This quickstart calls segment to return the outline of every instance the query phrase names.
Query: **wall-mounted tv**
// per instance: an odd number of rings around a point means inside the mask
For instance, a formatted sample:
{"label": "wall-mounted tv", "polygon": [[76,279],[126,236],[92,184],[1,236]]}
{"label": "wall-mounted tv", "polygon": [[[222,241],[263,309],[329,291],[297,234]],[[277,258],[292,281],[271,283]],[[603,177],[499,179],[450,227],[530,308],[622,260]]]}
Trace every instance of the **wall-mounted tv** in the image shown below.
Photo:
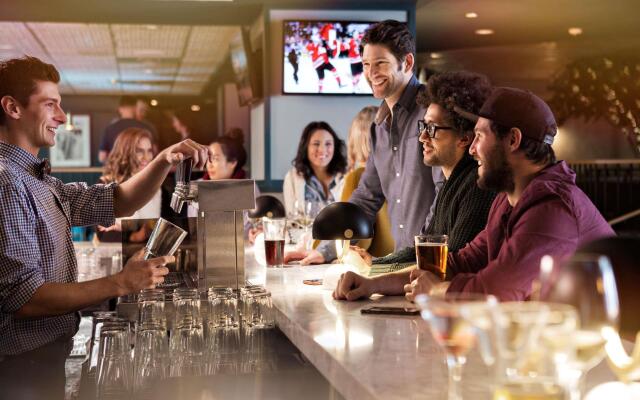
{"label": "wall-mounted tv", "polygon": [[262,71],[261,65],[262,51],[252,52],[249,44],[247,32],[241,28],[236,36],[235,34],[230,41],[229,50],[231,65],[235,75],[235,79],[239,98],[239,103],[243,106],[248,105],[258,100],[262,97],[262,81],[261,77]]}
{"label": "wall-mounted tv", "polygon": [[283,66],[283,94],[325,94],[370,95],[372,92],[363,75],[362,60],[359,51],[361,39],[366,29],[375,22],[287,20],[283,22]]}

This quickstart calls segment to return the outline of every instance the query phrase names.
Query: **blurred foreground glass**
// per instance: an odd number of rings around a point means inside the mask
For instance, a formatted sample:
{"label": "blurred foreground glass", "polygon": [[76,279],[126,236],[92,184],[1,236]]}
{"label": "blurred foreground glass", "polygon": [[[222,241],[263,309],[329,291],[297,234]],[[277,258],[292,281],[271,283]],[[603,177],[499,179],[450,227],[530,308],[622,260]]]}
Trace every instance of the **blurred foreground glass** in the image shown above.
{"label": "blurred foreground glass", "polygon": [[263,220],[265,252],[267,267],[284,267],[284,253],[286,229],[286,218],[270,218],[264,217]]}
{"label": "blurred foreground glass", "polygon": [[150,400],[155,398],[155,389],[160,382],[168,377],[169,353],[168,340],[166,327],[161,325],[151,323],[147,323],[143,325],[139,325],[136,335],[136,343],[134,357],[133,393],[136,400],[148,399]]}
{"label": "blurred foreground glass", "polygon": [[580,399],[584,392],[584,378],[587,372],[603,360],[605,353],[606,332],[618,331],[618,318],[619,314],[618,295],[612,268],[608,257],[597,254],[576,254],[567,263],[558,263],[546,255],[541,262],[541,272],[539,281],[540,289],[539,297],[541,301],[569,304],[576,308],[578,316],[578,327],[566,340],[572,344],[574,354],[566,364],[563,375],[573,378],[570,385],[571,399]]}
{"label": "blurred foreground glass", "polygon": [[174,290],[173,297],[175,312],[175,317],[174,324],[170,339],[170,352],[172,361],[170,374],[172,377],[181,376],[198,376],[203,374],[205,362],[204,355],[205,345],[203,323],[200,311],[200,301],[197,289],[190,289],[180,288]]}
{"label": "blurred foreground glass", "polygon": [[461,307],[465,305],[473,305],[474,308],[487,309],[495,305],[497,301],[493,296],[469,293],[449,293],[442,296],[417,295],[415,301],[421,311],[421,315],[424,320],[428,321],[432,335],[436,341],[445,351],[449,377],[448,400],[457,400],[463,398],[459,385],[461,380],[463,367],[466,362],[466,355],[476,342],[476,332],[473,325],[466,320],[461,313]]}
{"label": "blurred foreground glass", "polygon": [[144,260],[157,257],[173,255],[188,233],[181,228],[162,218],[159,218],[146,244],[145,249]]}
{"label": "blurred foreground glass", "polygon": [[98,400],[117,400],[129,397],[131,386],[131,376],[129,334],[129,330],[122,325],[105,325],[101,328],[97,373],[96,374],[96,396]]}
{"label": "blurred foreground glass", "polygon": [[432,272],[442,280],[444,280],[446,276],[446,272],[448,248],[448,235],[418,235],[414,237],[417,263],[419,269]]}

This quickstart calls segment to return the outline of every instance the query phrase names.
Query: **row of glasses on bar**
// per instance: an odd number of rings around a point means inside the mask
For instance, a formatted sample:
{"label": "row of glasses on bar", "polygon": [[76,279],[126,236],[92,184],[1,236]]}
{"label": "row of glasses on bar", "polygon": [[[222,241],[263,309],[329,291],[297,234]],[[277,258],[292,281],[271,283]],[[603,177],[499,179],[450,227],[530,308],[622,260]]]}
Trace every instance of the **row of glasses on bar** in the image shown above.
{"label": "row of glasses on bar", "polygon": [[[114,312],[96,313],[94,326],[99,340],[96,375],[97,398],[101,400],[128,398],[131,393],[135,399],[152,399],[158,382],[169,377],[210,375],[220,373],[232,374],[253,372],[264,367],[268,332],[275,324],[270,293],[260,286],[248,286],[240,290],[239,295],[230,288],[210,288],[207,293],[208,312],[204,312],[197,289],[178,288],[173,291],[174,321],[168,335],[164,291],[160,289],[145,289],[138,294],[138,320],[133,333],[129,321],[116,317]],[[135,345],[132,357],[131,345]]]}
{"label": "row of glasses on bar", "polygon": [[497,299],[489,295],[469,293],[452,293],[441,296],[417,295],[416,300],[422,316],[428,323],[435,341],[444,349],[449,372],[449,399],[462,399],[460,384],[467,353],[476,345],[483,361],[495,371],[493,390],[493,400],[532,399],[578,400],[584,396],[584,378],[587,372],[604,359],[607,332],[618,330],[618,298],[612,268],[606,256],[592,255],[575,255],[567,264],[554,263],[550,258],[543,258],[540,277],[535,283],[533,296],[535,301],[498,303]]}

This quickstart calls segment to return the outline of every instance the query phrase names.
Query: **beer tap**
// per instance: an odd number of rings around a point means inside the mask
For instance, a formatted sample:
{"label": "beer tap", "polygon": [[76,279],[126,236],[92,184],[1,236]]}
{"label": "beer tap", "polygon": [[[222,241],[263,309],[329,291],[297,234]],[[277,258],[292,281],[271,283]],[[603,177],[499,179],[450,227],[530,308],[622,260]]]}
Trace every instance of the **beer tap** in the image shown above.
{"label": "beer tap", "polygon": [[170,206],[176,213],[180,213],[184,204],[185,203],[189,204],[197,197],[197,186],[191,186],[191,175],[193,164],[192,158],[190,158],[182,161],[178,164],[176,171],[176,185],[171,200]]}

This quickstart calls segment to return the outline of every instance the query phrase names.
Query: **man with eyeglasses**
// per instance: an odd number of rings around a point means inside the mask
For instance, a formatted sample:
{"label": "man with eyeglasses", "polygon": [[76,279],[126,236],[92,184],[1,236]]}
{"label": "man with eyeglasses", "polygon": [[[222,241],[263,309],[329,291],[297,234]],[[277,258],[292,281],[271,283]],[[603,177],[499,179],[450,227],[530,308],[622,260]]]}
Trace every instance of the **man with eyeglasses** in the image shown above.
{"label": "man with eyeglasses", "polygon": [[[361,49],[365,78],[372,89],[374,97],[383,100],[374,122],[371,140],[372,144],[371,153],[358,186],[349,200],[363,209],[372,222],[386,199],[396,250],[412,245],[415,236],[420,230],[428,215],[436,193],[436,182],[442,181],[442,172],[438,169],[422,164],[422,153],[417,141],[416,123],[424,114],[425,108],[415,103],[416,95],[422,86],[413,73],[415,54],[414,40],[406,24],[398,21],[386,20],[373,25],[364,33]],[[307,264],[328,262],[336,258],[335,247],[332,242],[324,241],[316,250],[287,252],[285,262],[300,259],[302,264]]]}
{"label": "man with eyeglasses", "polygon": [[[416,100],[417,104],[427,107],[424,118],[417,122],[420,143],[422,143],[424,164],[441,167],[446,180],[438,195],[432,219],[423,227],[422,232],[426,234],[445,234],[449,236],[449,251],[456,251],[466,245],[484,228],[492,202],[496,194],[490,191],[480,189],[477,185],[477,164],[467,151],[472,142],[474,124],[455,111],[459,109],[469,109],[478,110],[492,90],[487,78],[483,75],[462,71],[444,73],[432,76],[427,83],[426,89],[419,93]],[[405,285],[410,283],[411,271],[416,267],[412,267],[371,278],[366,278],[351,272],[345,273],[341,278],[334,292],[334,298],[339,299],[353,300],[376,293],[394,295],[403,294]],[[414,247],[409,246],[393,254],[373,260],[375,264],[396,264],[401,268],[405,262],[415,263],[416,255]],[[355,248],[367,262],[372,262],[371,256],[364,250]]]}

